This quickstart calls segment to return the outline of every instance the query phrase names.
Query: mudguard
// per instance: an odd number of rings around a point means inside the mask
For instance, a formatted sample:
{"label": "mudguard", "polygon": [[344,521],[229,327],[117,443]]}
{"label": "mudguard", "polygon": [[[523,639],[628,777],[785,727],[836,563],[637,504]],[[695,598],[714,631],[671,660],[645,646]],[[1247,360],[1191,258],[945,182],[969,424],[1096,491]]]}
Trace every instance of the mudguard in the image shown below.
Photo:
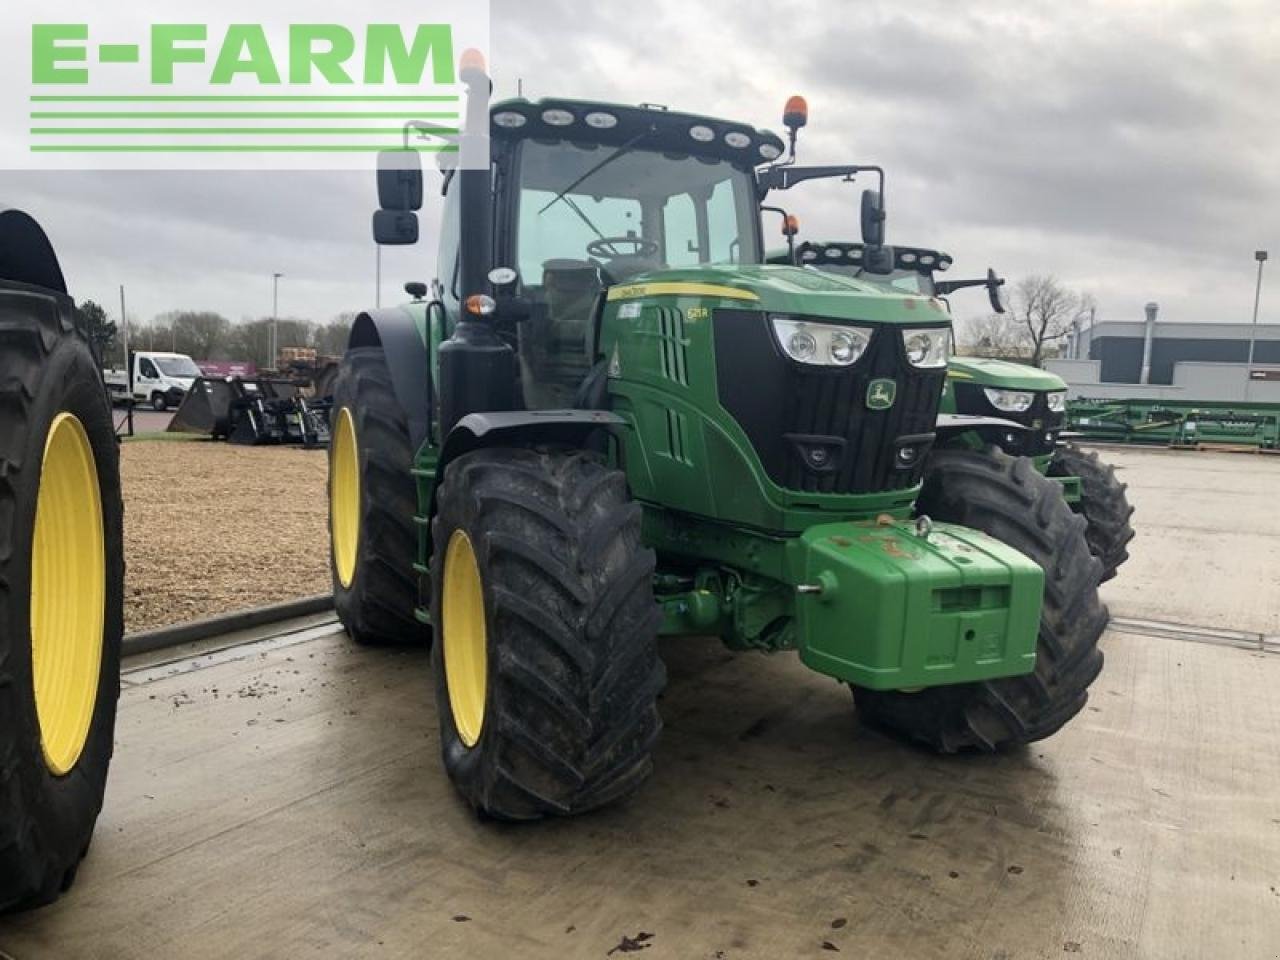
{"label": "mudguard", "polygon": [[43,230],[34,219],[22,211],[0,205],[0,278],[11,282],[27,284],[67,295],[66,283],[56,255],[51,244]]}
{"label": "mudguard", "polygon": [[396,398],[406,417],[412,449],[416,450],[429,438],[434,398],[431,380],[430,357],[423,329],[411,312],[402,307],[361,312],[357,317],[349,334],[348,349],[382,346]]}
{"label": "mudguard", "polygon": [[469,414],[458,421],[446,440],[437,467],[437,475],[441,475],[448,461],[472,450],[493,446],[527,446],[533,443],[558,442],[584,446],[592,434],[601,429],[615,431],[626,426],[628,421],[618,415],[607,411],[593,410],[563,409],[559,410],[479,412]]}

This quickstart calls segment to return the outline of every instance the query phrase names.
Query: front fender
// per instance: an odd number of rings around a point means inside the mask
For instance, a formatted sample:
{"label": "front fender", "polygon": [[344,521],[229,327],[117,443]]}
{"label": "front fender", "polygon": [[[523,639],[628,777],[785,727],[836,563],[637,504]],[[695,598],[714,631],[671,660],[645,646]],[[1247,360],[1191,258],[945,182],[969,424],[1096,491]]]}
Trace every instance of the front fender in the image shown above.
{"label": "front fender", "polygon": [[592,434],[601,429],[615,431],[627,426],[627,420],[609,411],[565,409],[557,410],[476,412],[461,418],[446,438],[437,466],[437,476],[441,476],[449,461],[475,449],[498,446],[527,446],[538,443],[562,442],[572,446],[584,446]]}

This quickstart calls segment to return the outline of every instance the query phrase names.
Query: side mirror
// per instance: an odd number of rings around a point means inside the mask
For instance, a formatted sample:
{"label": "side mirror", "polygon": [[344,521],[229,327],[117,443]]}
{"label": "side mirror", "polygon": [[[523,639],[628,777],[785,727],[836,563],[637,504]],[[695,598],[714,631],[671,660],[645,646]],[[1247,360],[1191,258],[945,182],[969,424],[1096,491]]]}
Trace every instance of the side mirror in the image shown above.
{"label": "side mirror", "polygon": [[987,272],[986,285],[992,310],[999,315],[1008,312],[1008,300],[1004,289],[1005,279],[997,276],[994,269],[989,268]]}
{"label": "side mirror", "polygon": [[379,205],[385,211],[416,211],[422,208],[424,191],[421,157],[418,151],[410,150],[381,151],[378,155],[377,181]]}
{"label": "side mirror", "polygon": [[863,190],[861,197],[861,229],[862,239],[865,247],[879,247],[884,244],[885,232],[884,225],[886,216],[881,195],[878,191],[870,190]]}
{"label": "side mirror", "polygon": [[374,213],[372,224],[375,243],[382,245],[411,245],[417,243],[419,236],[419,225],[416,213],[392,210],[379,210]]}

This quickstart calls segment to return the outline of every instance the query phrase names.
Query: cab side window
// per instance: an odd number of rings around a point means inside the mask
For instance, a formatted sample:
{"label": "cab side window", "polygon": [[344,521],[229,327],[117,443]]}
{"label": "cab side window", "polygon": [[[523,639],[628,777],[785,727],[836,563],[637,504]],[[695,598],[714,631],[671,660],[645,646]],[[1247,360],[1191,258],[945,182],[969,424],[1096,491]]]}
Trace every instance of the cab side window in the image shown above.
{"label": "cab side window", "polygon": [[152,361],[148,358],[141,358],[139,367],[141,376],[146,378],[159,379],[159,374]]}

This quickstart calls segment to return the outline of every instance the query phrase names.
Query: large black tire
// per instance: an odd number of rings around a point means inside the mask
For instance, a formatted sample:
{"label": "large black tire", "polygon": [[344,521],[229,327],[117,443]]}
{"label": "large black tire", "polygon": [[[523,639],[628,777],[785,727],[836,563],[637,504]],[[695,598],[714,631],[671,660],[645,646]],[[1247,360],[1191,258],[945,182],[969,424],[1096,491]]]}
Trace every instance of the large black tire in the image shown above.
{"label": "large black tire", "polygon": [[[346,352],[334,384],[331,424],[336,428],[343,411],[348,411],[355,429],[359,479],[359,528],[353,577],[344,586],[334,558],[332,506],[330,511],[330,562],[335,608],[350,636],[359,644],[422,644],[429,641],[429,631],[414,619],[417,596],[413,566],[417,557],[417,541],[413,518],[416,511],[416,488],[411,472],[413,455],[406,415],[396,398],[382,347],[359,347]],[[329,498],[332,505],[335,445],[330,443]]]}
{"label": "large black tire", "polygon": [[1012,458],[995,448],[985,451],[943,450],[931,455],[917,509],[923,515],[977,529],[1021,551],[1044,568],[1046,578],[1034,673],[1024,676],[928,688],[915,693],[853,690],[863,719],[946,753],[967,750],[991,751],[1039,740],[1054,734],[1085,706],[1088,688],[1102,669],[1103,656],[1097,645],[1109,617],[1097,594],[1100,566],[1084,539],[1084,520],[1069,510],[1057,484],[1039,474],[1029,458]]}
{"label": "large black tire", "polygon": [[1073,444],[1068,443],[1058,448],[1049,465],[1048,476],[1081,478],[1081,499],[1070,507],[1084,517],[1087,523],[1085,535],[1091,551],[1102,563],[1101,583],[1115,577],[1119,567],[1129,558],[1127,546],[1135,534],[1130,522],[1134,509],[1129,503],[1126,495],[1127,485],[1118,480],[1114,466],[1102,462],[1095,451],[1086,452]]}
{"label": "large black tire", "polygon": [[[434,666],[444,766],[462,796],[481,814],[510,821],[580,813],[632,794],[652,772],[651,750],[662,728],[656,701],[665,683],[665,670],[656,650],[660,613],[653,596],[654,553],[640,545],[640,507],[629,500],[624,474],[579,451],[545,452],[521,449],[490,449],[468,453],[449,465],[441,486],[433,529]],[[471,747],[460,737],[450,699],[446,659],[449,602],[443,588],[447,549],[457,530],[472,542],[483,595],[488,667],[482,729]]]}
{"label": "large black tire", "polygon": [[[51,903],[70,886],[88,846],[101,808],[111,756],[118,694],[124,571],[118,452],[110,404],[88,341],[72,322],[69,311],[49,311],[39,319],[23,305],[8,304],[0,312],[0,458],[0,611],[0,913]],[[80,421],[91,452],[101,506],[104,586],[100,661],[86,739],[69,769],[58,776],[47,761],[34,688],[32,612],[32,558],[37,500],[44,476],[43,458],[52,423],[61,414],[70,414]],[[57,582],[66,578],[66,569],[46,570],[45,576]],[[65,591],[88,590],[84,583],[64,582]]]}

